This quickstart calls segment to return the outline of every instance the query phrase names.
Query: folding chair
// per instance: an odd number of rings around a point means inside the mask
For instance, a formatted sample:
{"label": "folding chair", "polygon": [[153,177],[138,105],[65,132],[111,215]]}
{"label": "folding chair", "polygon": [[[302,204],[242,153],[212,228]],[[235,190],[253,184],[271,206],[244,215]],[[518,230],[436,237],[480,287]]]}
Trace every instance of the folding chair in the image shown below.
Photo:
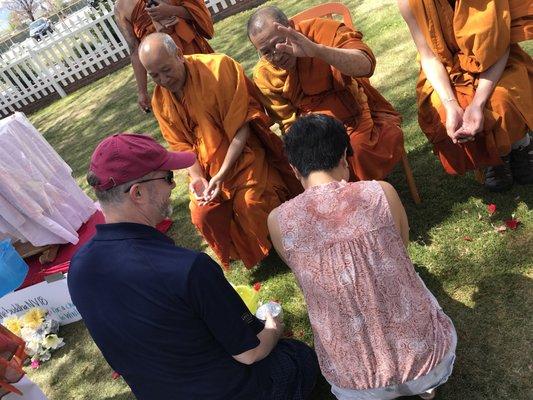
{"label": "folding chair", "polygon": [[[335,14],[342,16],[342,20],[345,25],[353,29],[354,27],[349,9],[343,3],[325,3],[310,8],[299,13],[292,17],[291,19],[294,23],[298,23],[304,20],[315,18],[329,18],[333,19]],[[412,198],[415,204],[420,204],[421,200],[418,191],[413,175],[405,150],[403,148],[402,160],[401,160],[409,190]]]}

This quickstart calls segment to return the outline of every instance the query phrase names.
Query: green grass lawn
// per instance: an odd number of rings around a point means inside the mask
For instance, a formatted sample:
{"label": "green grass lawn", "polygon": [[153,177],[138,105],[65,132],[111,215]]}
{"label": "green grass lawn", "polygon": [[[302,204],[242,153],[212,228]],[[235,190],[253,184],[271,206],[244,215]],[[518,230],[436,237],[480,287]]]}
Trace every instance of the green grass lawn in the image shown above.
{"label": "green grass lawn", "polygon": [[[389,180],[399,191],[407,210],[411,226],[409,252],[417,269],[446,312],[454,321],[459,338],[454,375],[439,391],[438,399],[505,400],[533,399],[532,323],[533,297],[533,233],[533,188],[518,186],[506,194],[488,194],[470,175],[455,177],[445,175],[418,126],[415,101],[415,85],[418,68],[414,46],[393,0],[351,0],[345,2],[350,7],[354,21],[377,56],[378,64],[372,82],[403,115],[406,146],[423,203],[417,207],[412,203],[401,170],[396,170]],[[153,116],[140,113],[136,104],[135,84],[131,68],[127,67],[60,100],[31,116],[31,121],[72,168],[74,176],[86,191],[85,175],[90,156],[97,142],[115,132],[150,132],[162,140]],[[28,372],[52,400],[88,399],[125,400],[134,398],[122,380],[112,381],[110,370],[81,322],[62,328],[61,333],[68,343],[38,370]],[[287,326],[296,336],[312,344],[312,337],[301,292],[287,267],[275,256],[271,256],[250,272],[237,262],[226,276],[234,283],[262,282],[262,299],[278,299],[283,302]],[[250,72],[258,57],[244,34],[250,10],[215,24],[216,36],[210,43],[216,50],[234,57]],[[211,253],[190,222],[186,178],[180,174],[174,195],[175,219],[170,235],[179,245]],[[292,15],[320,1],[272,1]],[[522,222],[517,230],[498,233],[494,229],[513,215]],[[322,380],[315,391],[314,400],[334,399]],[[491,218],[485,209],[488,203],[497,204],[497,211]],[[533,53],[533,43],[527,43],[528,52]]]}

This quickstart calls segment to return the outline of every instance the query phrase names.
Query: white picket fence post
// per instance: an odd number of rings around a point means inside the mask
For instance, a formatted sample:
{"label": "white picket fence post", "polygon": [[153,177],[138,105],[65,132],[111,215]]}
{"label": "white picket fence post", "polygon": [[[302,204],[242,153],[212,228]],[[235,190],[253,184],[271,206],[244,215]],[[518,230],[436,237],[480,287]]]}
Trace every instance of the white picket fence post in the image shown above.
{"label": "white picket fence post", "polygon": [[53,33],[45,36],[38,42],[33,39],[26,40],[30,45],[19,44],[12,46],[9,50],[0,55],[0,117],[6,116],[18,109],[56,92],[62,97],[66,96],[65,87],[117,62],[129,56],[127,44],[113,17],[113,0],[105,0],[96,10],[87,7],[76,12],[55,24]]}

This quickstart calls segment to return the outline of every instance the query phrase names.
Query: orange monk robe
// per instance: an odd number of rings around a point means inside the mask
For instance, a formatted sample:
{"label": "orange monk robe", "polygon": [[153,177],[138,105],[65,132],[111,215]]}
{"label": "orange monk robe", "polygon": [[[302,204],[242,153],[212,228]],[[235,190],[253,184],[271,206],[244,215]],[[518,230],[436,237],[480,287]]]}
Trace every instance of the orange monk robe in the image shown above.
{"label": "orange monk robe", "polygon": [[[182,50],[184,54],[208,53],[213,53],[213,50],[206,39],[211,39],[214,34],[214,29],[211,15],[203,0],[170,0],[169,4],[185,7],[193,17],[192,22],[178,17],[178,22],[163,31],[171,36],[178,47]],[[132,13],[131,20],[135,36],[140,41],[146,36],[156,31],[153,22],[145,9],[146,5],[145,0],[138,0],[138,1]]]}
{"label": "orange monk robe", "polygon": [[505,69],[485,107],[483,131],[477,134],[475,141],[462,144],[453,144],[445,129],[446,113],[439,97],[421,70],[417,85],[419,116],[419,125],[430,141],[444,168],[449,174],[463,174],[468,170],[494,165],[501,164],[501,156],[509,153],[512,144],[523,137],[528,129],[533,129],[533,63],[531,57],[520,48],[517,42],[533,38],[533,0],[500,0],[492,1],[482,0],[456,1],[455,11],[447,0],[409,0],[410,7],[429,46],[445,67],[460,106],[464,109],[472,102],[479,80],[479,75],[496,63],[510,45],[509,58]]}
{"label": "orange monk robe", "polygon": [[[343,122],[349,134],[354,156],[349,159],[352,170],[359,180],[382,179],[387,176],[403,154],[403,134],[400,127],[401,117],[370,83],[368,78],[354,78],[344,75],[335,68],[317,58],[298,58],[296,67],[289,71],[277,68],[262,57],[254,70],[254,80],[264,96],[262,101],[272,117],[280,123],[281,129],[285,132],[299,115],[310,113],[324,113],[335,117]],[[370,49],[362,41],[362,35],[341,23],[330,19],[312,19],[300,23],[294,28],[315,42],[332,47],[362,50],[372,63],[372,75],[375,65],[375,58]]]}
{"label": "orange monk robe", "polygon": [[0,326],[0,397],[8,393],[15,393],[19,395],[23,394],[11,384],[20,380],[24,374],[22,367],[24,361],[27,357],[25,353],[24,354],[25,345],[24,341],[1,325]]}
{"label": "orange monk robe", "polygon": [[268,254],[271,244],[268,238],[267,217],[271,210],[303,190],[294,176],[284,155],[280,138],[268,129],[270,122],[259,103],[252,96],[254,88],[253,83],[247,79],[241,65],[224,54],[185,56],[187,78],[181,99],[177,99],[170,91],[160,86],[155,89],[152,102],[153,109],[163,135],[174,151],[195,151],[207,181],[220,170],[231,142],[240,128],[248,122],[252,131],[242,152],[223,182],[220,198],[213,206],[199,206],[192,198],[190,204],[192,221],[217,255],[224,267],[228,268],[230,259],[241,259],[247,268],[251,268]]}

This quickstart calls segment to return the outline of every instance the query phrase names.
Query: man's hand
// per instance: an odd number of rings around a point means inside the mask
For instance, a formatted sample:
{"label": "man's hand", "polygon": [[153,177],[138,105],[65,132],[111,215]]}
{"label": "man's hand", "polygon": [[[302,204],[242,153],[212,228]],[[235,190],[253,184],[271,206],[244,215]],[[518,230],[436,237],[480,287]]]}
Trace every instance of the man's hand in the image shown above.
{"label": "man's hand", "polygon": [[208,187],[208,183],[206,179],[202,177],[197,177],[192,179],[189,185],[189,190],[193,195],[196,201],[201,205],[203,205],[205,200],[205,196],[207,187]]}
{"label": "man's hand", "polygon": [[147,92],[139,92],[138,95],[138,104],[142,111],[146,113],[150,112],[151,110],[151,104],[149,96]]}
{"label": "man's hand", "polygon": [[315,57],[318,51],[319,46],[302,34],[290,27],[286,27],[277,23],[274,23],[277,29],[282,35],[286,39],[284,43],[277,43],[275,50],[278,52],[286,53],[296,57]]}
{"label": "man's hand", "polygon": [[160,2],[157,6],[145,7],[147,12],[152,19],[159,22],[168,19],[172,17],[176,17],[176,7],[162,2]]}
{"label": "man's hand", "polygon": [[274,318],[271,314],[267,309],[266,316],[265,325],[265,329],[270,330],[276,333],[278,341],[282,335],[284,331],[285,327],[284,323],[280,317],[279,316],[275,317]]}
{"label": "man's hand", "polygon": [[204,193],[204,200],[207,204],[208,203],[212,201],[219,195],[223,181],[223,178],[217,174],[211,178]]}

